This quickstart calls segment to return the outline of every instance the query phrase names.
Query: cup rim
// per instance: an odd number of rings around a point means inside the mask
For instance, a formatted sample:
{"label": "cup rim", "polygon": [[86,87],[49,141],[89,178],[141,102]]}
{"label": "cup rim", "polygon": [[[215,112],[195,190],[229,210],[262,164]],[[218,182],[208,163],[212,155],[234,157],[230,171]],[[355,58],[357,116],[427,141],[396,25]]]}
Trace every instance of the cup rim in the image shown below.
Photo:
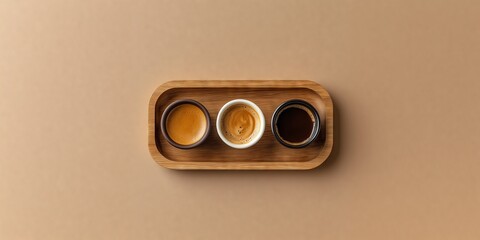
{"label": "cup rim", "polygon": [[[272,116],[271,121],[271,129],[274,136],[277,141],[283,145],[290,148],[303,148],[307,146],[317,139],[320,134],[321,126],[321,120],[318,111],[311,104],[306,101],[299,99],[291,99],[279,105],[275,110]],[[301,144],[297,145],[290,144],[282,139],[277,131],[276,126],[277,121],[279,116],[283,109],[291,105],[295,105],[295,104],[304,106],[309,109],[312,113],[314,117],[315,121],[311,134],[307,141]]]}
{"label": "cup rim", "polygon": [[[251,101],[244,99],[234,99],[224,104],[218,113],[216,121],[216,129],[218,135],[224,143],[233,148],[240,149],[245,149],[250,147],[256,144],[262,137],[264,133],[266,124],[264,115],[260,108],[256,104]],[[222,128],[222,121],[226,110],[233,106],[238,104],[243,104],[247,105],[255,110],[259,116],[260,126],[258,134],[253,138],[252,138],[250,142],[243,144],[236,144],[231,142],[224,136]]]}
{"label": "cup rim", "polygon": [[[200,103],[192,99],[180,99],[182,100],[177,100],[169,104],[162,113],[160,125],[161,131],[162,134],[167,141],[169,143],[173,146],[180,149],[190,149],[196,147],[202,143],[206,140],[210,132],[211,124],[210,115],[207,109]],[[200,108],[204,114],[206,118],[206,129],[204,135],[196,142],[192,144],[188,145],[184,145],[176,143],[168,134],[166,130],[166,126],[167,118],[171,111],[176,107],[183,104],[192,104]]]}

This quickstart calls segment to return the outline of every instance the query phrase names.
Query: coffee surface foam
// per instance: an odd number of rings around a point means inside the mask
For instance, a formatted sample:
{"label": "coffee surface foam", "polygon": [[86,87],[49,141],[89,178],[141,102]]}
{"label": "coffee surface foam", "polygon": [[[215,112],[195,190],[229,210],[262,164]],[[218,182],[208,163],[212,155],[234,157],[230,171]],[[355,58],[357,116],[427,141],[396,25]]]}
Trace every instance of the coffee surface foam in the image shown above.
{"label": "coffee surface foam", "polygon": [[206,117],[204,113],[198,106],[191,104],[182,104],[172,109],[167,117],[166,126],[167,133],[172,140],[177,143],[181,145],[190,145],[195,143],[201,139],[205,133],[207,128],[207,121]]}
{"label": "coffee surface foam", "polygon": [[224,135],[227,140],[235,144],[244,144],[250,142],[254,136],[258,133],[260,125],[260,119],[258,113],[254,109],[247,105],[239,104],[231,107],[226,111],[223,120],[222,127]]}

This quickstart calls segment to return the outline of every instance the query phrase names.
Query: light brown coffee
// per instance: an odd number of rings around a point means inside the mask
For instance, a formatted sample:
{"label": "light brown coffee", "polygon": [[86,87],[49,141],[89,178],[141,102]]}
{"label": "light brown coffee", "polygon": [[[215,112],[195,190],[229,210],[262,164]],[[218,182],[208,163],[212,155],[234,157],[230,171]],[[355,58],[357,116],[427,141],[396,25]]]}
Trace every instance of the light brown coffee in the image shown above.
{"label": "light brown coffee", "polygon": [[207,128],[207,121],[206,117],[204,113],[198,106],[191,104],[181,104],[171,110],[167,118],[166,123],[166,130],[169,137],[175,142],[181,145],[190,145],[195,143],[201,139],[205,133]]}
{"label": "light brown coffee", "polygon": [[235,144],[245,144],[251,141],[251,140],[259,131],[260,123],[260,119],[258,113],[254,109],[249,106],[241,104],[239,104],[231,107],[226,111],[223,119],[222,126],[223,131],[225,136],[227,140]]}

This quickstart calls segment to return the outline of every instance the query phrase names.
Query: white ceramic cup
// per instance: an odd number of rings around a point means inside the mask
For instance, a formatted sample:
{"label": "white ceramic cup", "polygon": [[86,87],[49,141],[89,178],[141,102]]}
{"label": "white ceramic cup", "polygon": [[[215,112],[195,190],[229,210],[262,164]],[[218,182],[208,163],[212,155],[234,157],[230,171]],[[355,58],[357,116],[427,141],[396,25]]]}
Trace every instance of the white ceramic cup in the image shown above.
{"label": "white ceramic cup", "polygon": [[[248,100],[242,99],[236,99],[228,102],[221,108],[217,116],[216,125],[217,133],[224,143],[233,148],[239,149],[243,149],[248,148],[256,144],[262,137],[265,130],[265,118],[262,111],[257,105],[252,102]],[[225,137],[222,123],[224,118],[225,114],[229,108],[236,105],[246,105],[250,107],[258,114],[259,118],[259,130],[252,138],[249,142],[242,144],[232,143]]]}

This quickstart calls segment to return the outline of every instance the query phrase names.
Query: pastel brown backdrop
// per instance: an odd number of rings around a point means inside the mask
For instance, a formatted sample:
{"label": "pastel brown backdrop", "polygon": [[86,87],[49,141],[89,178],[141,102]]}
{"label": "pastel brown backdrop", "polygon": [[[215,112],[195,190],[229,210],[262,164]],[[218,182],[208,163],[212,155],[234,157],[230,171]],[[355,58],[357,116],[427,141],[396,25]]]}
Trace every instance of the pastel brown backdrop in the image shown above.
{"label": "pastel brown backdrop", "polygon": [[[480,5],[478,1],[456,0],[355,1],[349,0],[292,1],[157,1],[149,0],[129,1],[1,0],[0,6],[0,239],[476,239],[480,238],[480,138],[480,67]],[[147,146],[147,108],[149,97],[157,86],[170,79],[310,79],[322,84],[331,94],[336,108],[337,140],[333,156],[313,171],[175,171],[162,168],[151,159]]]}

